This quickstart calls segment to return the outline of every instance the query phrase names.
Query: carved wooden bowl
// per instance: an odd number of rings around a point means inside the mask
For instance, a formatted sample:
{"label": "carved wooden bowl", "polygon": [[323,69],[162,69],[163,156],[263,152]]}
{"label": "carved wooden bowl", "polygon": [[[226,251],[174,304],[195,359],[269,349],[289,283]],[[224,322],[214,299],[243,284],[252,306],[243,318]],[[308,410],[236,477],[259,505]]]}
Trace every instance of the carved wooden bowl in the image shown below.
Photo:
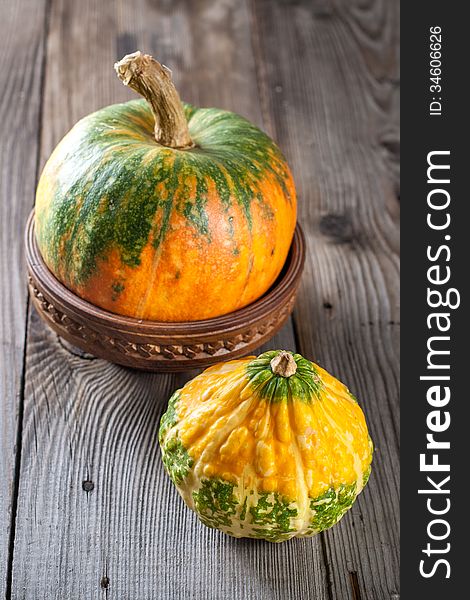
{"label": "carved wooden bowl", "polygon": [[34,305],[42,318],[55,332],[72,344],[94,355],[125,366],[151,371],[173,372],[205,367],[220,361],[233,359],[248,354],[271,338],[283,325],[292,311],[305,259],[305,243],[301,228],[297,225],[289,254],[282,272],[275,283],[265,295],[248,306],[223,316],[194,322],[167,322],[147,321],[121,316],[102,309],[78,297],[55,278],[44,263],[37,245],[34,224],[33,210],[26,225],[25,238],[29,290]]}

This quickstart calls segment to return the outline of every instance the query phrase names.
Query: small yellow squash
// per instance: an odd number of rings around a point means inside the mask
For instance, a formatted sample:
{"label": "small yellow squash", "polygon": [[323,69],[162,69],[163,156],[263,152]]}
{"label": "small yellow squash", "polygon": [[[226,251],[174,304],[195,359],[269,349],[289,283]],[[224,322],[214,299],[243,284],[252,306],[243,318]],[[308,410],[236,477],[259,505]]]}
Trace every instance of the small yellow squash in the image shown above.
{"label": "small yellow squash", "polygon": [[310,536],[334,525],[352,505],[369,477],[373,450],[363,413],[356,400],[345,386],[318,366],[299,355],[283,351],[269,351],[259,356],[236,360],[210,367],[173,394],[161,421],[159,437],[165,467],[187,505],[196,512],[203,523],[233,536],[260,538],[278,543],[295,536]]}

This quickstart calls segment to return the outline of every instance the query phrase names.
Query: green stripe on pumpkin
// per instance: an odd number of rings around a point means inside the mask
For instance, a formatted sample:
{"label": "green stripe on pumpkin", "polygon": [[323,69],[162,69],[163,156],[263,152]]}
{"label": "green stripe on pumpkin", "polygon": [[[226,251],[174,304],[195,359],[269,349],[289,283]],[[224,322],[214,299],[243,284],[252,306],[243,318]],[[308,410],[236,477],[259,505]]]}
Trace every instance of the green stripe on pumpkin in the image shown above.
{"label": "green stripe on pumpkin", "polygon": [[[274,214],[264,200],[258,185],[268,175],[276,182],[289,200],[286,182],[290,176],[282,154],[272,140],[248,121],[233,113],[216,109],[200,109],[185,105],[191,135],[197,147],[187,150],[174,150],[158,145],[153,138],[153,116],[145,100],[134,100],[127,103],[109,106],[82,119],[66,136],[46,166],[45,173],[55,182],[55,191],[47,207],[40,206],[39,246],[55,268],[62,271],[70,284],[81,284],[95,272],[97,261],[113,248],[119,251],[122,262],[131,267],[139,266],[142,250],[151,238],[156,249],[164,242],[173,211],[177,211],[210,243],[211,235],[206,207],[209,186],[214,185],[226,213],[234,200],[242,209],[248,224],[252,223],[251,208],[254,201],[262,208],[266,219],[272,219]],[[235,223],[227,213],[227,228],[232,231]]]}

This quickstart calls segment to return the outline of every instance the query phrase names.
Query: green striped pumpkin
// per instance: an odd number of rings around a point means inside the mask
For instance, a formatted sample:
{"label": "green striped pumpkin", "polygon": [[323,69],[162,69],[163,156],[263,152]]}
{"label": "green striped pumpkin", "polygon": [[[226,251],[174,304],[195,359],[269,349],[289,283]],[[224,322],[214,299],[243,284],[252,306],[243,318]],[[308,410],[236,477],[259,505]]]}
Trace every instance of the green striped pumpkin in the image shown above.
{"label": "green striped pumpkin", "polygon": [[198,320],[225,314],[251,303],[271,286],[284,264],[292,238],[296,219],[296,195],[291,173],[279,149],[267,135],[239,115],[215,108],[198,108],[181,103],[167,71],[149,56],[135,53],[117,64],[118,73],[124,82],[146,96],[147,101],[137,100],[105,107],[79,121],[58,145],[44,168],[38,187],[36,201],[36,228],[38,244],[45,262],[56,277],[79,296],[109,311],[138,318],[166,321]]}

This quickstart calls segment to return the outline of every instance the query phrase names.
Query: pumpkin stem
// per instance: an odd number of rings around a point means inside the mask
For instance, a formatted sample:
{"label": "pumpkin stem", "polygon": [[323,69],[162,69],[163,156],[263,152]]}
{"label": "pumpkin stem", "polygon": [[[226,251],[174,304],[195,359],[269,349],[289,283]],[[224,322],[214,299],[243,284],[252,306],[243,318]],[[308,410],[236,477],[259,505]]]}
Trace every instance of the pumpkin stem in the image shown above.
{"label": "pumpkin stem", "polygon": [[281,350],[270,362],[271,369],[274,374],[287,378],[295,374],[297,370],[297,364],[291,353]]}
{"label": "pumpkin stem", "polygon": [[181,149],[195,146],[189,134],[187,122],[179,95],[171,79],[171,71],[148,54],[137,52],[127,55],[114,65],[115,71],[122,82],[144,97],[150,105],[155,119],[154,131],[156,140],[159,144],[169,147]]}

